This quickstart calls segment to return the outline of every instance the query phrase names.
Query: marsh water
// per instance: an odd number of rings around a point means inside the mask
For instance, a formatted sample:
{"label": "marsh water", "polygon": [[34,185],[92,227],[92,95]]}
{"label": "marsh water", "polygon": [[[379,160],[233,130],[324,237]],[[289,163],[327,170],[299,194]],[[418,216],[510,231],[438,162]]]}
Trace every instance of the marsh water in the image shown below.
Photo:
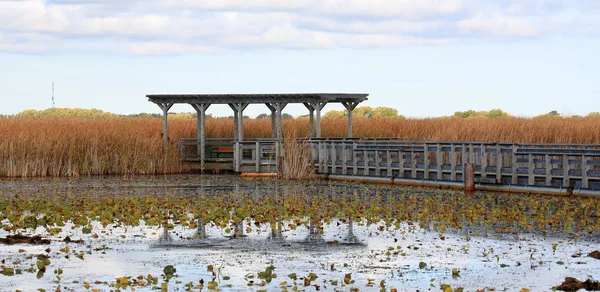
{"label": "marsh water", "polygon": [[[389,291],[392,287],[400,291],[439,290],[442,285],[473,291],[485,288],[544,291],[560,284],[565,277],[575,277],[584,280],[590,276],[600,278],[600,261],[586,255],[600,248],[597,219],[598,211],[598,200],[536,196],[523,198],[514,195],[477,193],[468,197],[457,191],[321,181],[286,181],[274,179],[246,179],[231,175],[172,175],[166,176],[5,179],[0,183],[0,196],[3,206],[15,207],[6,202],[34,200],[50,200],[56,204],[72,202],[78,198],[101,201],[105,198],[167,198],[199,203],[227,201],[228,207],[237,202],[280,202],[278,198],[302,198],[302,205],[324,213],[305,215],[289,214],[272,225],[257,218],[270,218],[268,214],[255,214],[252,206],[243,206],[249,214],[244,221],[230,224],[202,222],[206,225],[182,224],[174,217],[166,224],[104,224],[97,220],[90,220],[87,232],[73,220],[67,222],[56,232],[49,232],[49,226],[13,229],[4,209],[0,238],[13,234],[36,235],[51,239],[48,245],[0,245],[1,269],[14,268],[14,275],[0,275],[0,291],[43,290],[80,291],[88,288],[102,291],[120,288],[119,279],[127,278],[127,287],[142,291],[162,288],[171,291],[198,291],[199,287],[234,291],[331,290]],[[492,220],[488,218],[501,218],[513,205],[527,214],[506,215],[525,220]],[[41,275],[35,266],[40,254],[48,257],[51,262]],[[174,277],[167,280],[165,267],[172,265],[176,270]],[[544,212],[544,224],[526,219]],[[355,217],[351,219],[345,214],[369,214],[370,218]],[[81,239],[84,243],[67,243],[67,239]],[[231,231],[236,224],[241,224],[241,232]],[[557,218],[568,213],[574,220]],[[206,237],[199,237],[199,228],[203,228]],[[153,285],[148,278],[159,278]],[[340,204],[346,204],[344,208],[335,208]],[[25,210],[33,214],[40,210]],[[362,211],[352,212],[353,206]]]}

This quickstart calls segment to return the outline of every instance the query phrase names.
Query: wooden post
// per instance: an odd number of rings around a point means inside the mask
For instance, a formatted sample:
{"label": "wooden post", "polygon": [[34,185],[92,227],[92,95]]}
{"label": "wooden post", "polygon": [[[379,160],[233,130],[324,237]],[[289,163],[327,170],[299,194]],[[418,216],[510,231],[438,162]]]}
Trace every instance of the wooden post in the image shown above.
{"label": "wooden post", "polygon": [[275,138],[276,136],[276,111],[274,107],[269,103],[265,103],[265,104],[269,109],[271,112],[271,126],[272,138]]}
{"label": "wooden post", "polygon": [[404,178],[404,154],[402,150],[400,149],[398,152],[399,170],[399,172],[398,177],[403,178]]}
{"label": "wooden post", "polygon": [[348,138],[352,138],[352,113],[355,108],[358,104],[358,102],[342,102],[342,103],[347,110],[348,114]]}
{"label": "wooden post", "polygon": [[238,137],[240,142],[243,141],[243,112],[248,105],[248,103],[239,103],[238,106],[239,110],[238,111],[238,124],[239,122],[238,129],[239,132]]}
{"label": "wooden post", "polygon": [[260,145],[258,141],[256,141],[255,144],[255,150],[254,152],[256,165],[255,170],[258,174],[260,171],[260,160],[261,156],[260,149]]}
{"label": "wooden post", "polygon": [[312,103],[303,103],[305,106],[309,111],[309,138],[313,138],[314,136],[314,114],[315,108],[314,108]]}
{"label": "wooden post", "polygon": [[443,180],[443,167],[442,147],[438,142],[436,150],[436,163],[437,167],[436,168],[437,176],[437,180]]}
{"label": "wooden post", "polygon": [[457,166],[456,159],[457,159],[456,154],[455,144],[450,144],[450,148],[451,146],[449,157],[450,155],[451,173],[451,181],[456,181],[456,164]]}
{"label": "wooden post", "polygon": [[288,104],[286,103],[273,103],[275,110],[276,108],[277,126],[277,138],[281,140],[282,138],[283,140],[282,133],[282,111],[285,107]]}
{"label": "wooden post", "polygon": [[429,179],[429,154],[428,144],[426,143],[424,143],[424,168],[423,166],[424,172],[424,179]]}
{"label": "wooden post", "polygon": [[380,167],[381,161],[380,154],[378,149],[374,149],[374,153],[375,165],[376,176],[381,176],[381,171]]}
{"label": "wooden post", "polygon": [[342,160],[343,162],[342,171],[345,176],[347,173],[347,150],[346,143],[344,142],[341,143],[342,147]]}
{"label": "wooden post", "polygon": [[316,136],[317,138],[321,138],[321,111],[327,103],[325,102],[318,102],[312,104],[315,109],[316,113]]}
{"label": "wooden post", "polygon": [[480,147],[480,154],[481,152],[480,158],[481,172],[480,170],[481,176],[481,180],[479,181],[485,181],[487,178],[487,164],[488,154],[486,150],[486,146],[485,144],[481,144]]}
{"label": "wooden post", "polygon": [[545,157],[546,179],[546,186],[551,187],[552,185],[552,175],[551,171],[552,169],[552,165],[551,156],[548,154],[546,154]]}
{"label": "wooden post", "polygon": [[166,157],[168,150],[169,141],[168,132],[168,112],[173,105],[173,103],[169,103],[168,102],[164,103],[156,103],[163,112],[163,139],[164,145],[165,157]]}
{"label": "wooden post", "polygon": [[352,142],[351,156],[352,158],[353,167],[353,171],[352,175],[358,175],[358,164],[357,151],[355,151],[357,144],[356,142]]}
{"label": "wooden post", "polygon": [[502,151],[500,144],[496,144],[496,182],[497,184],[501,184],[502,182],[502,173],[503,161],[502,156],[503,158]]}
{"label": "wooden post", "polygon": [[367,150],[365,150],[367,149],[363,150],[363,176],[365,176],[369,174],[370,173],[369,168],[369,160]]}
{"label": "wooden post", "polygon": [[197,135],[199,144],[197,149],[200,156],[201,168],[202,173],[205,169],[205,129],[206,111],[211,104],[199,103],[201,104],[191,104],[194,109],[196,110],[197,114]]}
{"label": "wooden post", "polygon": [[469,162],[467,151],[466,146],[467,148],[467,144],[463,143],[461,146],[461,165],[463,166],[462,173],[462,181],[464,181],[466,176],[465,175],[465,171],[464,167],[467,162]]}
{"label": "wooden post", "polygon": [[513,145],[512,150],[512,169],[511,167],[512,175],[512,184],[518,184],[518,163],[517,150],[517,146],[515,145]]}
{"label": "wooden post", "polygon": [[238,141],[239,140],[238,133],[239,133],[238,126],[238,113],[236,108],[230,105],[232,108],[234,112],[234,141]]}
{"label": "wooden post", "polygon": [[233,104],[228,104],[232,109],[234,112],[234,139],[238,141],[243,141],[243,112],[248,105],[248,103],[231,103]]}
{"label": "wooden post", "polygon": [[411,179],[416,179],[417,177],[417,171],[416,167],[417,161],[415,154],[416,155],[414,150],[411,150]]}
{"label": "wooden post", "polygon": [[535,165],[534,161],[533,156],[532,154],[528,154],[528,185],[534,185],[535,183],[535,177],[534,175]]}
{"label": "wooden post", "polygon": [[582,178],[582,188],[584,188],[585,189],[589,187],[589,180],[587,172],[588,170],[588,164],[587,157],[584,155],[581,156],[582,161],[581,168],[582,172],[581,176]]}
{"label": "wooden post", "polygon": [[392,162],[391,153],[389,149],[386,152],[387,170],[387,175],[388,177],[392,177]]}
{"label": "wooden post", "polygon": [[280,163],[279,159],[280,153],[280,146],[281,142],[280,141],[276,141],[275,144],[275,149],[276,153],[275,158],[276,163],[275,164],[276,168],[276,172],[279,173],[280,171]]}
{"label": "wooden post", "polygon": [[336,145],[334,141],[332,141],[331,144],[331,154],[330,154],[332,162],[331,164],[332,169],[331,174],[336,174],[336,164],[337,156],[336,149]]}
{"label": "wooden post", "polygon": [[568,188],[570,187],[570,166],[568,156],[565,154],[563,154],[563,187]]}
{"label": "wooden post", "polygon": [[464,174],[463,172],[464,180],[464,189],[465,193],[469,193],[475,190],[474,183],[474,165],[472,162],[468,162],[464,164]]}

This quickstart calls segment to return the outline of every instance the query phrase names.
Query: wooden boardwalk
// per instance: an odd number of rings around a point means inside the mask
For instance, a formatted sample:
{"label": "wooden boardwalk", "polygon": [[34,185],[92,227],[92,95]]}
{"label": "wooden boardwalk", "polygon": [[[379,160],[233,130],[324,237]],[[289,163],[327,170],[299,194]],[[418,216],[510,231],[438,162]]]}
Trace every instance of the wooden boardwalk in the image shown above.
{"label": "wooden boardwalk", "polygon": [[[416,180],[455,183],[463,181],[463,168],[465,163],[472,162],[475,170],[475,182],[482,184],[542,187],[568,189],[600,190],[600,144],[522,144],[500,143],[426,142],[405,141],[394,139],[346,139],[317,139],[297,140],[311,148],[313,165],[318,173],[322,174],[402,180]],[[233,171],[240,172],[275,173],[279,167],[277,157],[283,155],[282,141],[277,139],[258,139],[236,142],[229,139],[206,139],[206,163],[222,163],[230,166]],[[199,161],[197,139],[183,139],[180,143],[180,149],[183,159],[189,161]]]}

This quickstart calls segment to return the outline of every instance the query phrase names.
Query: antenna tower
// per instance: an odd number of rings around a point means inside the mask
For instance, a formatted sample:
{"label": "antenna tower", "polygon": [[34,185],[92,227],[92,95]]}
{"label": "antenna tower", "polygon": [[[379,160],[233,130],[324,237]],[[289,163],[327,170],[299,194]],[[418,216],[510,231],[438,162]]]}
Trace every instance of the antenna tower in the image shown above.
{"label": "antenna tower", "polygon": [[55,102],[54,91],[54,82],[52,82],[52,108],[56,107],[55,106]]}

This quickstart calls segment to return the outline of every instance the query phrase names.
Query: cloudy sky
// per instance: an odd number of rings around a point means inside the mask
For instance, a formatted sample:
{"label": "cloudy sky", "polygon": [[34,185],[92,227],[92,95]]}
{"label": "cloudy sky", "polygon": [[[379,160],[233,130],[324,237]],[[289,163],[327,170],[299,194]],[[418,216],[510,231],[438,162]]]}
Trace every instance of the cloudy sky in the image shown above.
{"label": "cloudy sky", "polygon": [[[420,117],[448,115],[458,110],[500,108],[516,115],[531,116],[555,110],[568,115],[600,111],[600,0],[210,0],[0,0],[0,85],[2,105],[0,114],[13,114],[26,109],[43,109],[51,107],[51,83],[56,82],[56,107],[96,108],[117,113],[160,112],[158,107],[147,102],[145,93],[274,93],[297,92],[365,92],[371,94],[367,105],[395,107],[405,116]],[[214,115],[232,115],[227,106],[213,106],[208,111]],[[268,111],[264,106],[252,105],[245,112],[251,116]],[[305,114],[301,106],[289,106],[286,111],[294,115]],[[192,111],[191,106],[175,106],[172,111]],[[329,104],[324,110],[342,108]]]}

